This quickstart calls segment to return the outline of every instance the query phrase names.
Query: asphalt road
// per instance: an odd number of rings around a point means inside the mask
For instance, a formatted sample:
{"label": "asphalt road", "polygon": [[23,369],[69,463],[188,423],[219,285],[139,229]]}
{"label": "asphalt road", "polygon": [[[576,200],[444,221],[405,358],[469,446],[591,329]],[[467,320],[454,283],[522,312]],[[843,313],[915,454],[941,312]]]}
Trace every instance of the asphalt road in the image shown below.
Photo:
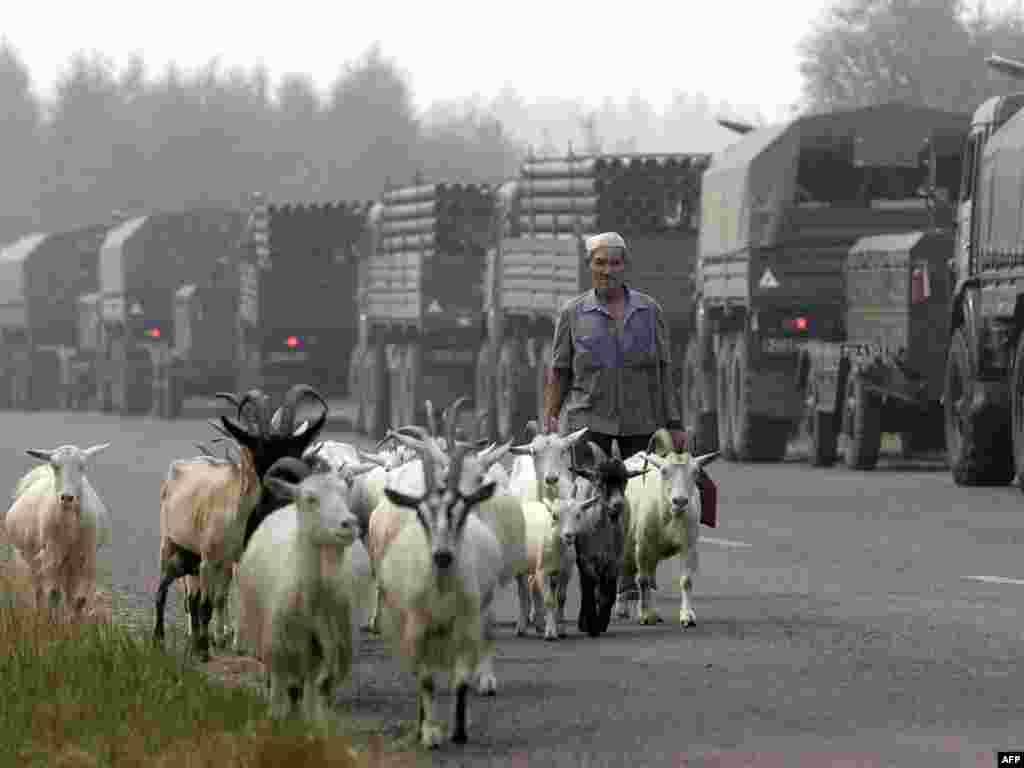
{"label": "asphalt road", "polygon": [[[500,630],[498,697],[470,702],[470,746],[445,748],[432,759],[438,765],[581,766],[922,766],[995,765],[994,749],[1024,748],[1024,670],[1018,670],[1024,612],[1024,497],[1017,489],[957,489],[946,472],[889,463],[870,473],[814,469],[799,463],[742,466],[719,462],[710,469],[720,488],[720,528],[702,528],[701,569],[694,586],[698,627],[684,631],[672,622],[678,611],[677,566],[667,562],[659,569],[657,604],[667,623],[654,627],[614,624],[608,635],[594,640],[576,633],[577,587],[570,587],[570,638],[556,643],[513,636],[509,625]],[[114,518],[113,547],[105,553],[116,587],[147,597],[152,594],[158,553],[158,487],[171,459],[196,454],[193,443],[211,432],[202,421],[121,420],[103,415],[1,413],[0,418],[0,487],[10,488],[31,462],[21,448],[110,442],[114,445],[98,458],[92,476]],[[364,644],[356,678],[339,696],[339,708],[373,712],[391,722],[411,721],[417,712],[411,681],[379,641]],[[511,588],[501,595],[498,618],[511,622],[517,609]]]}

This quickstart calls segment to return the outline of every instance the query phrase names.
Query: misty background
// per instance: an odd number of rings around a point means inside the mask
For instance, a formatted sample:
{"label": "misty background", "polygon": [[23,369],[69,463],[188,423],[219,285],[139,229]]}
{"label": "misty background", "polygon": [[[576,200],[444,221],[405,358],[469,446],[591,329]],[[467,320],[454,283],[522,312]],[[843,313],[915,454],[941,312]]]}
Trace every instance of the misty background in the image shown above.
{"label": "misty background", "polygon": [[[400,53],[375,46],[342,67],[329,92],[320,94],[306,75],[292,74],[273,85],[265,69],[223,69],[215,60],[203,69],[150,72],[142,58],[116,70],[101,52],[73,53],[49,100],[35,95],[48,90],[35,83],[18,52],[17,40],[2,39],[0,53],[0,245],[32,231],[59,232],[108,221],[116,208],[128,214],[211,205],[241,207],[250,191],[263,191],[271,201],[370,200],[389,187],[410,183],[417,172],[428,180],[494,182],[515,175],[525,153],[564,154],[571,145],[575,152],[714,152],[737,138],[714,121],[719,115],[764,125],[767,116],[729,103],[729,93],[676,92],[665,106],[628,94],[609,94],[601,106],[588,105],[568,94],[560,101],[535,101],[507,86],[492,100],[434,103],[423,111],[414,108],[415,73],[403,72]],[[983,61],[989,53],[1024,58],[1024,14],[1019,3],[998,11],[952,0],[841,0],[816,21],[799,46],[804,97],[798,104],[781,105],[772,118],[898,100],[969,113],[987,97],[1023,87],[989,71]]]}

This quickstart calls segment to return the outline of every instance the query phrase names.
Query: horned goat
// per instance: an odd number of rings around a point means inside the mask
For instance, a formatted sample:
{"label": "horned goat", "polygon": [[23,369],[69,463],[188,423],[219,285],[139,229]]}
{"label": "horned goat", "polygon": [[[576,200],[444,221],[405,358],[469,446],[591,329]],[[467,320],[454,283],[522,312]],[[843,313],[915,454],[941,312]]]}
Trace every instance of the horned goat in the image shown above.
{"label": "horned goat", "polygon": [[57,620],[63,597],[64,608],[71,608],[71,618],[80,619],[88,601],[95,595],[98,548],[109,546],[111,537],[109,517],[103,502],[87,476],[87,470],[92,459],[111,444],[105,443],[82,450],[73,445],[64,445],[52,450],[26,449],[28,455],[45,463],[33,468],[19,480],[12,495],[14,501],[1,522],[5,535],[26,565],[34,588],[36,607],[42,609],[45,595],[53,618]]}
{"label": "horned goat", "polygon": [[[161,488],[160,582],[157,591],[154,642],[162,647],[164,636],[164,615],[167,591],[171,583],[184,575],[198,575],[198,589],[190,596],[191,650],[203,661],[209,660],[209,627],[215,602],[227,600],[231,563],[236,562],[259,523],[281,504],[265,496],[261,480],[279,459],[289,458],[300,464],[299,458],[326,422],[327,404],[317,392],[306,385],[295,385],[286,394],[283,403],[272,418],[269,414],[269,397],[258,390],[251,390],[241,397],[220,393],[238,407],[237,418],[222,416],[219,428],[238,444],[239,462],[212,463],[207,459],[174,461]],[[318,400],[324,410],[315,422],[302,421],[297,427],[294,420],[301,399],[308,396]]]}
{"label": "horned goat", "polygon": [[[627,460],[626,465],[631,469],[640,469],[650,462],[658,471],[643,478],[630,479],[625,491],[630,513],[622,575],[623,584],[636,583],[639,590],[639,609],[637,617],[641,624],[654,624],[663,621],[651,605],[650,595],[658,563],[679,554],[682,566],[680,579],[681,601],[679,621],[683,627],[695,625],[696,619],[691,600],[693,581],[698,565],[698,546],[702,506],[699,479],[704,467],[720,455],[716,452],[693,457],[688,453],[671,453],[663,457],[653,453],[640,453]],[[624,599],[621,591],[619,599],[626,603],[624,612],[628,616],[632,611],[634,601]]]}
{"label": "horned goat", "polygon": [[584,428],[565,436],[539,432],[536,421],[531,420],[526,427],[533,434],[530,443],[511,447],[511,451],[516,457],[511,470],[509,485],[510,492],[528,501],[535,501],[544,498],[570,498],[574,484],[571,470],[571,449],[588,430]]}
{"label": "horned goat", "polygon": [[632,478],[644,474],[645,470],[628,470],[622,459],[617,440],[613,440],[611,458],[594,442],[588,441],[594,463],[593,467],[573,467],[573,472],[579,476],[573,493],[580,497],[587,497],[595,492],[601,497],[596,509],[597,517],[592,528],[576,537],[576,560],[580,578],[581,604],[577,627],[593,638],[606,631],[610,623],[625,549],[625,535],[630,515],[629,503],[624,493],[628,482]]}
{"label": "horned goat", "polygon": [[431,748],[439,746],[444,737],[443,725],[435,720],[434,672],[448,672],[455,694],[452,741],[459,744],[467,741],[467,706],[470,681],[481,660],[490,652],[493,641],[485,622],[497,584],[502,560],[501,545],[491,529],[471,511],[494,494],[495,486],[491,482],[463,494],[460,479],[468,448],[456,446],[445,486],[438,485],[431,451],[423,450],[424,493],[415,497],[389,487],[384,490],[390,503],[413,510],[418,524],[404,525],[380,561],[376,576],[382,593],[382,625],[417,679],[419,700],[417,734],[422,745]]}
{"label": "horned goat", "polygon": [[324,725],[335,685],[344,681],[350,672],[353,655],[352,615],[359,590],[354,588],[349,551],[358,538],[359,522],[347,507],[348,481],[332,473],[318,473],[307,476],[300,484],[293,484],[269,474],[263,482],[269,491],[291,503],[275,512],[255,533],[239,564],[239,637],[266,666],[269,681],[272,717],[283,718],[295,711],[300,700],[306,717]]}

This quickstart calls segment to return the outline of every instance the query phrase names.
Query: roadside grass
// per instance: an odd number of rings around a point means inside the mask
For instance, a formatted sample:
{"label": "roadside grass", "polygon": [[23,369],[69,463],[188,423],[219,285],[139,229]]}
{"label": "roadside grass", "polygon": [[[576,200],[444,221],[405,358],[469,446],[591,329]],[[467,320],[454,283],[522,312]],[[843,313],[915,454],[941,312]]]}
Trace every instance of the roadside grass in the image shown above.
{"label": "roadside grass", "polygon": [[318,734],[303,721],[271,722],[265,698],[250,687],[220,685],[176,654],[162,652],[113,621],[102,591],[87,619],[79,623],[54,623],[32,607],[27,578],[9,547],[0,541],[0,678],[5,684],[5,704],[0,709],[0,766],[85,768],[149,766],[175,768],[302,766],[410,766],[422,764],[425,756],[411,747],[410,733],[383,738],[368,729],[368,721],[340,716],[325,734]]}

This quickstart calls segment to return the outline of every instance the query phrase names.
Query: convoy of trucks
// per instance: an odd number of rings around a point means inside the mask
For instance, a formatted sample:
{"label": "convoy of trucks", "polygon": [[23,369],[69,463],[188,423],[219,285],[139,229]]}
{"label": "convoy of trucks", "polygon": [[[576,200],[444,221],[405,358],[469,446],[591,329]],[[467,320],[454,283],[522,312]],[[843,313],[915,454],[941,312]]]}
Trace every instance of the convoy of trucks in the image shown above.
{"label": "convoy of trucks", "polygon": [[[540,411],[553,328],[559,307],[589,285],[581,240],[596,231],[619,230],[630,244],[630,283],[656,297],[668,315],[677,365],[673,382],[697,451],[719,449],[732,460],[780,460],[790,439],[805,430],[812,464],[828,466],[842,454],[850,468],[869,469],[877,463],[883,431],[899,434],[904,453],[945,448],[954,478],[960,484],[1005,483],[1024,473],[1024,216],[1019,182],[1024,164],[1024,92],[989,99],[970,116],[894,103],[802,117],[771,127],[729,126],[741,136],[718,155],[592,155],[526,159],[517,178],[493,186],[421,182],[391,191],[374,204],[269,205],[258,195],[242,210],[212,209],[142,215],[65,233],[27,235],[0,250],[0,408],[88,408],[178,416],[186,397],[259,385],[274,391],[298,379],[358,401],[358,429],[380,437],[389,425],[423,420],[425,399],[444,405],[460,394],[471,394],[490,434],[506,440]],[[1024,77],[1024,64],[992,56],[990,65],[1015,77]]]}
{"label": "convoy of trucks", "polygon": [[861,237],[928,229],[935,223],[935,209],[917,192],[928,176],[921,159],[925,142],[943,150],[938,168],[947,186],[956,181],[957,160],[946,151],[966,132],[966,116],[900,104],[884,105],[802,117],[784,124],[752,130],[716,156],[702,178],[700,241],[697,270],[696,331],[687,350],[683,392],[687,425],[702,450],[716,446],[728,459],[779,461],[806,418],[806,392],[800,377],[809,342],[839,343],[846,339],[846,264],[849,251]]}

